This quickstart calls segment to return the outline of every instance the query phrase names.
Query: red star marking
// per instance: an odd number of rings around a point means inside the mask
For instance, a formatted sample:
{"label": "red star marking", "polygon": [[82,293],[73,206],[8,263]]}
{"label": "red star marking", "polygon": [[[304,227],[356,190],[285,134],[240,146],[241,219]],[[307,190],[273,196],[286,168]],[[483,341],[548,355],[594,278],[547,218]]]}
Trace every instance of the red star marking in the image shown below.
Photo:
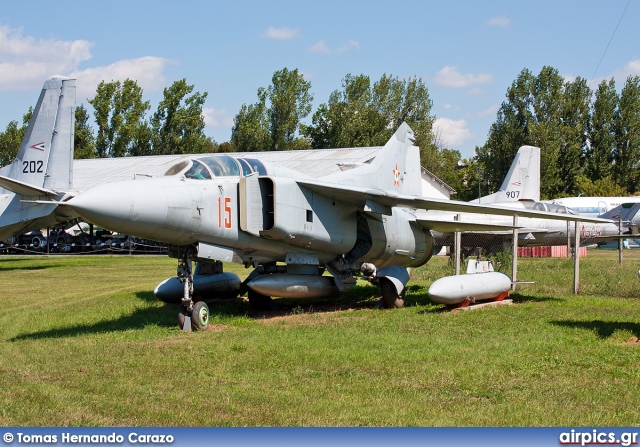
{"label": "red star marking", "polygon": [[394,175],[394,186],[399,186],[400,175],[401,173],[398,169],[398,165],[397,162],[394,170],[392,170],[392,171]]}

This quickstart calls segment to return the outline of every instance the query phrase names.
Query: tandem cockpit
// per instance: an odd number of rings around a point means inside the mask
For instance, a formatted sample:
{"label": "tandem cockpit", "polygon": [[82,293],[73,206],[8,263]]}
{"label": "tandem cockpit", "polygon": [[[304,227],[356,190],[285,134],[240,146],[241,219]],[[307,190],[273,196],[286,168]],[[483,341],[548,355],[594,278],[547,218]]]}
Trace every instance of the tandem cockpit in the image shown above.
{"label": "tandem cockpit", "polygon": [[189,179],[204,180],[219,177],[230,177],[248,176],[256,173],[260,175],[267,175],[267,169],[264,164],[259,160],[251,158],[237,158],[226,155],[213,155],[187,160],[182,160],[171,167],[164,175],[167,176],[174,176],[179,175]]}
{"label": "tandem cockpit", "polygon": [[577,215],[578,213],[571,209],[563,205],[557,204],[548,203],[531,201],[521,201],[517,203],[519,203],[526,209],[537,211],[539,211],[562,214]]}

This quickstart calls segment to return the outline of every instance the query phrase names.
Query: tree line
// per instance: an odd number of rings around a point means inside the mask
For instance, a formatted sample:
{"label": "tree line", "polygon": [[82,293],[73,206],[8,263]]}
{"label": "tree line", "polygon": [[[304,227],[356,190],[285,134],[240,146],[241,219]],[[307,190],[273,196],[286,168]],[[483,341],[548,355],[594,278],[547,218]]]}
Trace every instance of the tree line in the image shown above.
{"label": "tree line", "polygon": [[[460,152],[446,148],[433,126],[435,119],[427,86],[419,77],[403,79],[385,74],[374,83],[368,76],[347,74],[340,88],[332,92],[327,102],[312,110],[311,84],[298,71],[285,68],[274,73],[269,86],[257,89],[257,102],[242,105],[234,120],[230,141],[219,144],[205,135],[202,108],[208,93],[199,93],[183,79],[166,88],[156,111],[146,119],[151,106],[143,98],[143,91],[134,80],[101,82],[96,89],[96,96],[88,101],[92,107],[96,130],[89,124],[89,111],[83,105],[76,107],[75,158],[84,158],[219,152],[235,152],[374,146],[383,145],[401,123],[406,121],[414,130],[423,165],[457,190],[459,200],[469,200],[494,191],[499,187],[519,147],[523,145],[541,146],[541,198],[549,198],[579,195],[626,195],[640,192],[640,77],[630,75],[618,94],[614,79],[602,81],[593,92],[585,79],[565,80],[553,67],[544,67],[537,76],[525,67],[507,90],[506,96],[488,133],[487,143],[476,149],[476,157],[461,162]],[[19,127],[18,121],[11,121],[4,132],[0,133],[0,164],[4,166],[14,159],[32,112],[30,108]]]}
{"label": "tree line", "polygon": [[541,197],[546,198],[580,195],[616,196],[632,194],[640,192],[640,101],[640,76],[629,76],[618,95],[614,79],[603,80],[593,92],[584,78],[578,77],[572,81],[564,80],[553,67],[544,67],[537,76],[525,68],[508,89],[506,96],[489,131],[487,143],[477,150],[476,162],[483,168],[485,180],[494,188],[501,182],[518,147],[527,144],[541,147]]}

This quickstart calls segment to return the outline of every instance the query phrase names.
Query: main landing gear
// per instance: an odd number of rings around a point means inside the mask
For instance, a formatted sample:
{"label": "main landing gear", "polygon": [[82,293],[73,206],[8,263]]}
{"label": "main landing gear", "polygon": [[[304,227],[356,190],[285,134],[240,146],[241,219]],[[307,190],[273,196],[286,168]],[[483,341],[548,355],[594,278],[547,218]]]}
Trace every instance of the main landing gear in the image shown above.
{"label": "main landing gear", "polygon": [[177,276],[184,286],[184,290],[181,304],[179,308],[178,319],[179,327],[184,331],[189,332],[193,330],[205,330],[209,323],[209,310],[207,304],[202,301],[194,302],[192,298],[193,296],[193,280],[191,254],[191,250],[187,249],[179,262],[177,270]]}

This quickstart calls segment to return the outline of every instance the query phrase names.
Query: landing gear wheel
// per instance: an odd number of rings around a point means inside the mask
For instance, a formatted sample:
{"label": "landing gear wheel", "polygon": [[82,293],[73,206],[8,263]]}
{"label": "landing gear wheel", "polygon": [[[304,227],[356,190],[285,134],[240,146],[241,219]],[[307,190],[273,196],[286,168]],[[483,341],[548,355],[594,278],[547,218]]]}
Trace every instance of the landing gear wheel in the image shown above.
{"label": "landing gear wheel", "polygon": [[275,303],[271,297],[259,293],[252,290],[248,290],[247,295],[249,302],[250,307],[256,310],[278,310],[279,306]]}
{"label": "landing gear wheel", "polygon": [[200,301],[195,303],[192,313],[192,326],[194,330],[202,331],[206,329],[209,323],[209,310],[207,305],[204,301]]}
{"label": "landing gear wheel", "polygon": [[389,280],[381,277],[380,281],[380,285],[382,292],[382,300],[384,308],[402,308],[404,305],[404,291],[399,296],[396,289],[393,283]]}
{"label": "landing gear wheel", "polygon": [[181,330],[184,329],[184,326],[187,315],[188,317],[188,312],[186,306],[182,305],[179,308],[178,316],[178,320],[179,326]]}

